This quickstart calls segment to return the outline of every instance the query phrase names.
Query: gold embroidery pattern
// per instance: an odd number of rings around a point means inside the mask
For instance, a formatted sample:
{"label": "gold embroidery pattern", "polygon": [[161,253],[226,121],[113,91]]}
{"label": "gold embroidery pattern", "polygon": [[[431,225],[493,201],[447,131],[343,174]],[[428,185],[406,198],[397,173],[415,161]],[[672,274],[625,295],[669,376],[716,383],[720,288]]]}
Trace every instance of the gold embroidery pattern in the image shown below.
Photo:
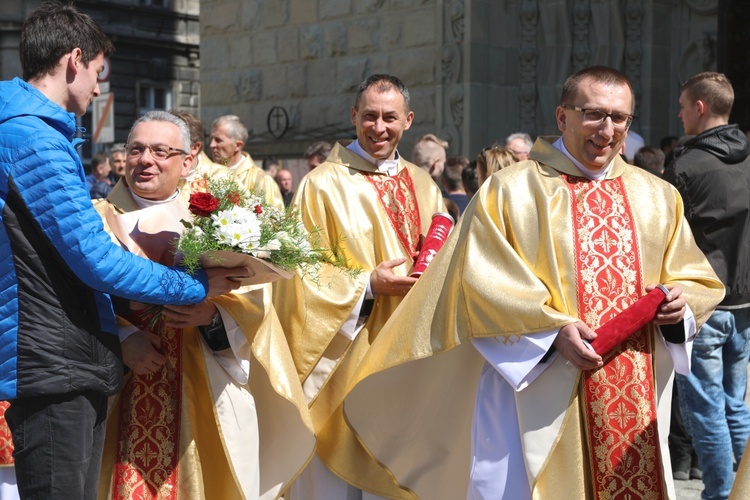
{"label": "gold embroidery pattern", "polygon": [[12,435],[5,419],[5,412],[11,404],[6,401],[0,401],[0,464],[4,465],[13,464],[14,462],[12,455],[14,448],[12,440]]}
{"label": "gold embroidery pattern", "polygon": [[[585,372],[581,385],[583,410],[588,444],[592,461],[591,467],[595,499],[615,499],[630,498],[658,500],[665,497],[665,492],[656,419],[656,402],[652,369],[650,339],[647,330],[643,329],[612,351],[606,358],[604,367],[598,370]],[[573,196],[573,220],[575,229],[578,273],[578,298],[579,314],[587,325],[595,330],[633,303],[642,291],[639,251],[629,205],[621,179],[595,181],[567,178],[568,186]]]}
{"label": "gold embroidery pattern", "polygon": [[386,214],[402,245],[410,257],[416,257],[421,231],[421,220],[418,203],[412,179],[407,169],[403,169],[400,173],[392,177],[376,174],[365,174],[365,178],[372,184],[378,194],[378,198]]}
{"label": "gold embroidery pattern", "polygon": [[[153,331],[158,333],[161,339],[161,352],[167,359],[166,365],[153,375],[145,376],[130,374],[121,395],[121,410],[117,458],[114,469],[114,499],[175,499],[177,494],[179,452],[182,378],[181,354],[182,342],[181,331],[163,326],[163,321],[159,319]],[[147,330],[147,321],[140,323],[131,319],[134,324],[140,324],[141,329]]]}

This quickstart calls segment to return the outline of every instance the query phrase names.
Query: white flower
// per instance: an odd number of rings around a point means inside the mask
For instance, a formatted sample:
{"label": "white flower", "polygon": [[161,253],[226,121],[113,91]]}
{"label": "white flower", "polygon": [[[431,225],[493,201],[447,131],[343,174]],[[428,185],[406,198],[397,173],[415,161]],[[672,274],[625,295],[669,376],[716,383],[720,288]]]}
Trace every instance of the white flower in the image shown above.
{"label": "white flower", "polygon": [[265,245],[265,249],[270,251],[279,250],[282,248],[282,243],[278,240],[280,239],[272,239]]}
{"label": "white flower", "polygon": [[259,244],[261,233],[261,225],[255,213],[245,208],[237,206],[211,215],[215,229],[215,236],[218,242],[224,244],[239,248],[244,251],[252,250]]}

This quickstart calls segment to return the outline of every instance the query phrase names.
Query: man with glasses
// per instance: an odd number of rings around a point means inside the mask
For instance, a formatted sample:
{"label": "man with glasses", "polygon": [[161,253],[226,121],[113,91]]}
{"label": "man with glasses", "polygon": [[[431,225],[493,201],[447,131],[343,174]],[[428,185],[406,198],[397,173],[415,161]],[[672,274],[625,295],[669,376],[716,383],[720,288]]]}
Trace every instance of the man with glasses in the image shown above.
{"label": "man with glasses", "polygon": [[[675,498],[667,445],[672,371],[689,372],[688,346],[697,330],[723,296],[723,288],[693,240],[676,190],[664,181],[626,163],[618,156],[633,118],[634,94],[626,76],[610,67],[589,67],[566,79],[555,118],[563,136],[551,144],[538,138],[527,159],[494,174],[480,189],[438,256],[385,326],[357,372],[344,405],[347,419],[365,447],[387,467],[408,493],[424,498],[473,498],[525,500],[535,498]],[[611,351],[596,354],[607,337],[600,327],[615,318],[629,321],[616,331],[631,334]],[[632,328],[633,303],[651,291],[657,296],[642,324]],[[411,451],[397,452],[404,441]],[[418,423],[407,415],[419,415]]]}
{"label": "man with glasses", "polygon": [[98,92],[97,75],[104,69],[104,58],[114,52],[114,46],[92,19],[72,6],[48,1],[30,13],[21,30],[19,48],[23,77],[0,83],[0,283],[0,398],[12,402],[5,416],[13,435],[15,466],[21,498],[96,498],[108,396],[120,389],[123,375],[119,342],[109,294],[156,304],[190,304],[204,301],[208,292],[218,295],[238,286],[225,278],[237,273],[230,270],[213,270],[195,277],[129,254],[111,241],[91,203],[77,146],[75,115],[82,116]]}
{"label": "man with glasses", "polygon": [[[308,460],[315,446],[306,404],[286,340],[271,302],[271,285],[259,285],[222,295],[189,306],[167,305],[161,308],[119,300],[115,301],[124,362],[130,369],[122,393],[111,401],[102,466],[100,498],[174,497],[179,498],[257,498],[263,495],[274,497]],[[179,193],[181,180],[190,170],[193,159],[188,151],[192,140],[185,121],[166,111],[151,111],[135,121],[128,138],[125,175],[107,198],[96,204],[106,226],[116,238],[124,233],[133,237],[129,249],[146,253],[153,260],[173,260],[172,239],[182,228],[181,220],[188,219],[187,200]],[[263,413],[283,421],[283,425],[263,425]]]}

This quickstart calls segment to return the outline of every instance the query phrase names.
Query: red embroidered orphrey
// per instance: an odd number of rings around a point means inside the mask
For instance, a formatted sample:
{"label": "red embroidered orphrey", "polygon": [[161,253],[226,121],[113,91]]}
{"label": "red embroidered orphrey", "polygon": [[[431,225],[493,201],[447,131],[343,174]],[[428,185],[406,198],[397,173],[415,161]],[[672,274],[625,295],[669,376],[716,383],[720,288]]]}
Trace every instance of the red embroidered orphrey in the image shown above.
{"label": "red embroidered orphrey", "polygon": [[378,198],[385,213],[399,240],[409,256],[413,258],[418,254],[417,250],[421,229],[421,218],[413,181],[408,171],[405,167],[396,175],[391,177],[379,174],[364,174],[365,178],[372,184],[378,194]]}
{"label": "red embroidered orphrey", "polygon": [[6,401],[0,401],[0,465],[12,465],[14,462],[12,455],[14,449],[12,439],[12,435],[5,419],[5,412],[11,404]]}
{"label": "red embroidered orphrey", "polygon": [[[666,499],[666,490],[659,444],[654,376],[652,361],[652,342],[647,326],[629,338],[604,358],[604,365],[601,369],[583,372],[580,386],[585,432],[595,499]],[[641,261],[634,221],[622,179],[590,181],[568,176],[564,177],[571,194],[572,214],[575,239],[579,317],[594,330],[634,303],[643,292]]]}
{"label": "red embroidered orphrey", "polygon": [[163,326],[163,317],[157,320],[153,330],[149,327],[151,314],[134,314],[128,319],[142,330],[157,334],[161,337],[160,351],[167,359],[167,363],[153,375],[143,376],[133,374],[127,379],[120,398],[121,402],[117,449],[114,467],[112,499],[176,499],[178,494],[178,465],[180,457],[180,442],[182,379],[182,331]]}

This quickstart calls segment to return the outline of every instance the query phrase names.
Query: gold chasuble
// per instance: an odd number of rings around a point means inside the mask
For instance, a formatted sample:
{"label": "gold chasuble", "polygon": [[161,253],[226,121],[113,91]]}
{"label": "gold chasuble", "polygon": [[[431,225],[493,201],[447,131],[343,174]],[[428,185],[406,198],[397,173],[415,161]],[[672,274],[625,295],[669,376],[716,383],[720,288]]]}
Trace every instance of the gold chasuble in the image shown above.
{"label": "gold chasuble", "polygon": [[274,179],[263,170],[255,165],[253,160],[248,153],[242,152],[244,160],[234,169],[227,169],[226,172],[243,187],[258,193],[262,191],[269,203],[279,209],[284,210],[283,197],[277,184]]}
{"label": "gold chasuble", "polygon": [[[173,329],[165,326],[154,308],[133,310],[122,318],[140,329],[158,335],[161,341],[159,350],[167,359],[166,365],[152,375],[144,376],[128,373],[122,393],[112,398],[108,419],[99,490],[99,499],[266,499],[277,498],[312,457],[314,442],[311,419],[289,350],[271,301],[270,286],[246,288],[210,299],[233,319],[241,330],[231,349],[215,352],[209,349],[197,328]],[[118,233],[109,226],[120,216],[139,221],[131,235],[146,254],[157,245],[149,246],[148,241],[165,235],[151,234],[145,229],[155,221],[166,225],[164,214],[173,214],[162,205],[139,210],[125,183],[120,181],[107,199],[95,204],[114,240]],[[227,367],[234,363],[249,369],[245,384],[238,380],[237,372]],[[183,203],[180,197],[173,203]]]}
{"label": "gold chasuble", "polygon": [[[365,483],[353,483],[363,489],[386,496],[398,495],[399,491],[390,474],[362,448],[344,419],[341,404],[349,386],[349,381],[382,327],[402,300],[400,296],[376,296],[371,313],[352,342],[341,345],[346,338],[338,333],[364,293],[370,273],[380,262],[416,255],[421,235],[425,235],[435,212],[445,211],[440,190],[428,174],[402,158],[398,161],[397,174],[390,177],[340,143],[335,145],[327,160],[302,178],[294,202],[307,229],[318,228],[324,244],[338,248],[350,267],[360,268],[363,272],[355,278],[333,269],[324,269],[321,275],[321,286],[299,277],[275,284],[274,301],[292,352],[300,380],[304,382],[323,357],[339,360],[310,405],[318,440],[318,455],[333,472],[347,479],[355,472]],[[411,260],[393,269],[395,275],[407,276],[413,266]]]}
{"label": "gold chasuble", "polygon": [[[699,328],[723,297],[723,287],[694,241],[684,217],[681,197],[671,185],[616,158],[604,180],[588,180],[562,152],[538,139],[529,159],[495,173],[479,190],[439,254],[382,329],[349,382],[343,413],[361,446],[383,465],[401,486],[401,498],[466,498],[471,467],[471,433],[478,382],[486,361],[471,344],[471,338],[493,338],[511,353],[523,335],[556,330],[579,319],[595,329],[644,295],[646,284],[680,285]],[[558,354],[529,385],[514,392],[520,442],[533,499],[674,498],[667,445],[673,362],[659,329],[651,324],[606,356],[604,368],[582,374]],[[353,470],[344,478],[356,485],[366,484]]]}

